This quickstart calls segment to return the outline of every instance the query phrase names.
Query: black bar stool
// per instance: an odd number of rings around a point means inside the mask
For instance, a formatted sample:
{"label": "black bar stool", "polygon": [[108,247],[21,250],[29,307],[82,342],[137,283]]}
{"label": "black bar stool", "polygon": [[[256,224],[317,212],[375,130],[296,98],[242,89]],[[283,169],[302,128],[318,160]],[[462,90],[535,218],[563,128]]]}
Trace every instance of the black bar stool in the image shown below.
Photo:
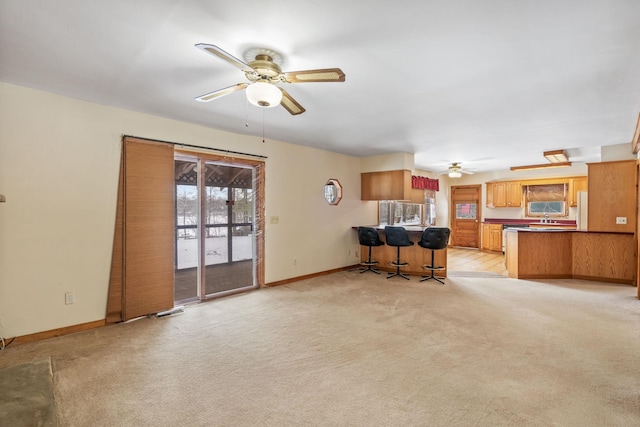
{"label": "black bar stool", "polygon": [[367,268],[360,268],[360,273],[364,273],[366,271],[371,271],[377,274],[380,274],[380,272],[372,267],[378,264],[378,261],[371,260],[372,250],[372,246],[381,246],[385,244],[379,237],[378,231],[372,227],[358,227],[358,236],[360,245],[364,246],[368,246],[368,260],[359,263]]}
{"label": "black bar stool", "polygon": [[450,235],[450,229],[443,227],[429,227],[424,230],[421,239],[418,243],[418,245],[426,249],[431,249],[431,264],[422,266],[423,269],[432,271],[430,276],[422,276],[421,282],[426,280],[433,279],[444,285],[444,281],[435,276],[435,271],[444,269],[444,266],[436,266],[434,261],[435,257],[435,251],[444,249],[447,247]]}
{"label": "black bar stool", "polygon": [[392,266],[396,267],[396,273],[389,273],[387,279],[395,276],[399,276],[409,280],[408,276],[400,272],[400,268],[409,265],[407,262],[401,262],[400,257],[400,248],[414,245],[414,242],[410,241],[407,231],[404,227],[394,226],[386,226],[385,229],[386,241],[387,245],[397,247],[397,260],[391,263]]}

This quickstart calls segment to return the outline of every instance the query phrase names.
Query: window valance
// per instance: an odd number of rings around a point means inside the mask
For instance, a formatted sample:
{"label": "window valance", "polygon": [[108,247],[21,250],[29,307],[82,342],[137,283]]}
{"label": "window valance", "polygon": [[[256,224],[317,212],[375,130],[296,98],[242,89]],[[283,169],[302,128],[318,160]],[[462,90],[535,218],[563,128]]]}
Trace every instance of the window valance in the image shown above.
{"label": "window valance", "polygon": [[417,176],[412,176],[412,188],[432,190],[439,191],[439,179],[432,179],[427,177]]}

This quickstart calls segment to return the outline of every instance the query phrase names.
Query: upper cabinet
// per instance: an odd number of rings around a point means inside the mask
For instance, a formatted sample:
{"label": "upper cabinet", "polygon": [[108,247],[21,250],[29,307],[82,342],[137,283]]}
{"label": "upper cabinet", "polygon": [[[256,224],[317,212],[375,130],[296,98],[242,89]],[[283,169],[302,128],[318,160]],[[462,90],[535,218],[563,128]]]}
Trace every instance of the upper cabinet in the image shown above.
{"label": "upper cabinet", "polygon": [[393,171],[361,173],[361,200],[406,200],[415,203],[424,203],[424,190],[412,188],[411,170],[395,170]]}
{"label": "upper cabinet", "polygon": [[576,207],[578,203],[578,192],[587,191],[587,176],[583,177],[574,177],[570,178],[569,183],[568,196],[568,202],[570,207]]}
{"label": "upper cabinet", "polygon": [[504,181],[502,182],[494,182],[486,183],[486,206],[491,208],[504,207],[522,207],[522,184],[518,181]]}
{"label": "upper cabinet", "polygon": [[522,207],[522,186],[520,182],[509,181],[507,183],[507,187],[506,191],[507,197],[506,203],[507,207]]}
{"label": "upper cabinet", "polygon": [[636,224],[636,206],[637,196],[636,192],[637,178],[637,169],[636,160],[619,161],[594,163],[588,163],[588,231],[607,232],[634,232]]}
{"label": "upper cabinet", "polygon": [[565,184],[568,188],[567,203],[572,207],[577,206],[577,193],[580,191],[587,191],[587,176],[578,176],[576,177],[546,178],[515,181],[508,181],[486,182],[486,206],[490,208],[519,207],[523,207],[523,187],[530,185],[561,184]]}

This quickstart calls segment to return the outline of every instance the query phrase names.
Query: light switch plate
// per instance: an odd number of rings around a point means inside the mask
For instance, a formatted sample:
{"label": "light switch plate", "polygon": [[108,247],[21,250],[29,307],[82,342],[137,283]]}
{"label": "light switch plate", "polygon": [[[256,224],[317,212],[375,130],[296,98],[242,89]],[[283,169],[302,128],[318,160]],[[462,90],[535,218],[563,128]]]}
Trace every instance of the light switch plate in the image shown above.
{"label": "light switch plate", "polygon": [[616,217],[616,224],[627,224],[627,217]]}
{"label": "light switch plate", "polygon": [[66,292],[65,295],[65,304],[67,305],[74,304],[75,302],[75,296],[73,292]]}

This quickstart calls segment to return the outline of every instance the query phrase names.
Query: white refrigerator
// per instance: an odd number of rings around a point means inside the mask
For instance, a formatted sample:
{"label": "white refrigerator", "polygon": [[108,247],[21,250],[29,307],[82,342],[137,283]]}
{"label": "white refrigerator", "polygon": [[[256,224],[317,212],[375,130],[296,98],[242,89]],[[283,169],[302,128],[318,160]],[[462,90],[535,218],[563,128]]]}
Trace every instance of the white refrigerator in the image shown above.
{"label": "white refrigerator", "polygon": [[577,203],[576,222],[577,230],[582,231],[587,231],[588,225],[588,193],[584,191],[577,192]]}

